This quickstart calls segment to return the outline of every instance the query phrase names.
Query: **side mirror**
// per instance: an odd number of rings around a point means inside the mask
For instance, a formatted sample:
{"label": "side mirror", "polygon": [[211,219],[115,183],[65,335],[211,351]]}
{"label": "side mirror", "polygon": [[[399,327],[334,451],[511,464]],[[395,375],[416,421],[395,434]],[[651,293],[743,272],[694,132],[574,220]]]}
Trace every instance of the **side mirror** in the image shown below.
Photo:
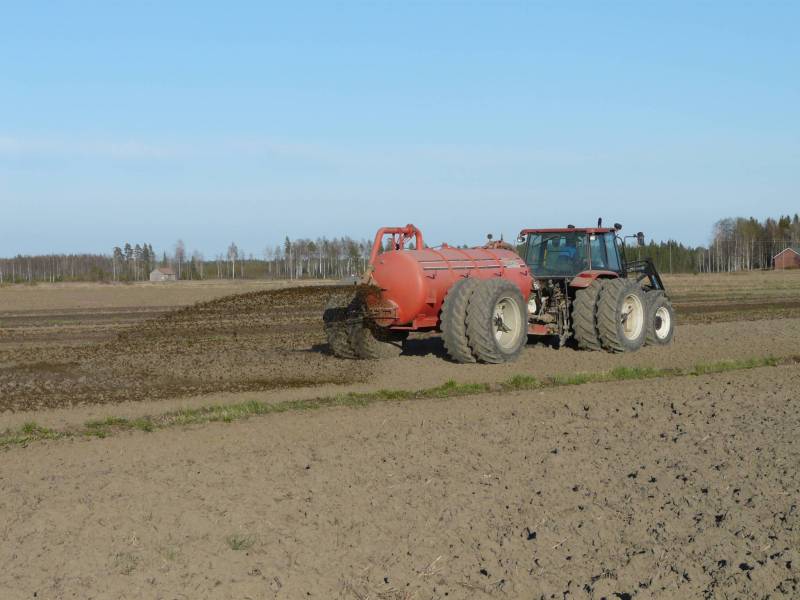
{"label": "side mirror", "polygon": [[526,237],[524,235],[520,234],[517,238],[518,243],[522,244],[523,243],[526,241]]}
{"label": "side mirror", "polygon": [[638,232],[636,235],[637,241],[639,246],[644,246],[645,244],[645,237],[643,232]]}

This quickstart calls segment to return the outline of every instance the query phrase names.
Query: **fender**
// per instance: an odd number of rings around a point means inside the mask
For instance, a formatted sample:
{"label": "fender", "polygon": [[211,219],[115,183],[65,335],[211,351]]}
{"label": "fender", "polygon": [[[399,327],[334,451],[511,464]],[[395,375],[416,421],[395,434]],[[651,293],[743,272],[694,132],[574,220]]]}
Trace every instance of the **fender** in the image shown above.
{"label": "fender", "polygon": [[617,278],[620,276],[617,272],[605,270],[587,270],[578,274],[570,281],[569,286],[577,289],[585,288],[592,284],[597,279],[608,279]]}

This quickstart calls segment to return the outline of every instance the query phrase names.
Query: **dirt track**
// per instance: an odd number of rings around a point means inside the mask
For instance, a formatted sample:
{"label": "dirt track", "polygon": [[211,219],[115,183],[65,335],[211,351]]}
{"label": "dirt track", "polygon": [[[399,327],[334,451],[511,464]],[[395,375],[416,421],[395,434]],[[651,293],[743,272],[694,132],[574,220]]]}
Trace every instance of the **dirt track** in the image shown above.
{"label": "dirt track", "polygon": [[244,422],[121,436],[104,440],[44,443],[5,451],[0,472],[0,565],[0,586],[6,598],[228,598],[608,598],[800,598],[798,398],[800,367],[782,367],[709,376],[611,384],[446,400],[380,404],[367,409],[342,408],[271,416]]}

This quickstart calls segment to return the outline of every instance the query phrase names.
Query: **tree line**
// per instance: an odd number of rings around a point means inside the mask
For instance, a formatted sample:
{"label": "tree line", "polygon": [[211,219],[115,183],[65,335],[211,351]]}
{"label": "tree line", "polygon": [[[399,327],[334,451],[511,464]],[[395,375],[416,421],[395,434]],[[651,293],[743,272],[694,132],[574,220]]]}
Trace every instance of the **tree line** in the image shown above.
{"label": "tree line", "polygon": [[197,249],[189,253],[183,240],[178,240],[169,253],[163,251],[158,255],[149,243],[126,243],[114,247],[109,254],[76,254],[20,255],[10,258],[0,258],[0,284],[9,283],[59,282],[80,281],[123,282],[146,281],[155,268],[170,268],[178,280],[210,279],[337,279],[360,274],[366,269],[372,244],[365,239],[357,240],[347,236],[330,239],[325,237],[314,239],[306,238],[290,240],[287,236],[282,244],[265,248],[260,255],[245,252],[233,241],[225,252],[219,253],[209,261]]}
{"label": "tree line", "polygon": [[773,268],[773,260],[776,255],[787,248],[794,248],[800,251],[800,215],[766,218],[763,222],[753,218],[728,218],[719,220],[713,225],[709,246],[690,247],[673,240],[656,244],[653,240],[643,248],[628,248],[628,252],[638,257],[651,257],[660,272],[671,273],[732,272],[752,270],[764,270]]}
{"label": "tree line", "polygon": [[111,280],[116,281],[137,281],[147,279],[156,262],[156,258],[151,244],[146,243],[133,246],[126,242],[122,247],[116,246],[112,249],[111,262]]}
{"label": "tree line", "polygon": [[701,258],[704,263],[704,271],[735,271],[772,268],[773,257],[790,246],[800,250],[800,217],[797,213],[793,216],[781,216],[777,219],[769,218],[762,222],[752,218],[729,218],[718,221],[714,226],[711,243]]}
{"label": "tree line", "polygon": [[[346,237],[285,239],[282,244],[267,247],[258,255],[245,252],[232,242],[225,251],[208,260],[197,249],[189,253],[183,240],[178,240],[169,253],[163,249],[159,257],[149,243],[126,243],[114,247],[109,254],[60,254],[29,256],[21,255],[0,259],[0,283],[19,283],[81,281],[133,282],[147,280],[152,270],[158,267],[171,268],[177,279],[338,279],[361,274],[366,268],[372,243],[365,239],[358,240]],[[662,273],[723,272],[772,268],[773,257],[787,247],[800,247],[800,217],[796,214],[759,221],[753,218],[727,218],[714,223],[708,246],[692,247],[673,240],[659,242],[651,241],[644,247],[627,246],[628,259],[650,257]]]}
{"label": "tree line", "polygon": [[325,237],[313,239],[303,238],[292,240],[287,236],[282,244],[265,247],[260,257],[241,251],[235,243],[231,243],[226,252],[218,254],[213,262],[209,261],[205,266],[206,272],[219,278],[318,279],[339,279],[354,275],[359,275],[366,269],[371,249],[371,242],[365,239],[359,240],[347,236],[329,239]]}

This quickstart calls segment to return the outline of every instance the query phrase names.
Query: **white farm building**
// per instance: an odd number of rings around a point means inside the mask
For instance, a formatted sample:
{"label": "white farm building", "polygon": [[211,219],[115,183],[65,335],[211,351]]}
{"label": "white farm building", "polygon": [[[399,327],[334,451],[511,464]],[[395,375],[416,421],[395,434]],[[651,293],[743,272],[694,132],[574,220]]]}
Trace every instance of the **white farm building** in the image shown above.
{"label": "white farm building", "polygon": [[174,281],[177,279],[175,273],[172,268],[166,267],[160,267],[153,270],[150,274],[149,278],[151,282]]}

